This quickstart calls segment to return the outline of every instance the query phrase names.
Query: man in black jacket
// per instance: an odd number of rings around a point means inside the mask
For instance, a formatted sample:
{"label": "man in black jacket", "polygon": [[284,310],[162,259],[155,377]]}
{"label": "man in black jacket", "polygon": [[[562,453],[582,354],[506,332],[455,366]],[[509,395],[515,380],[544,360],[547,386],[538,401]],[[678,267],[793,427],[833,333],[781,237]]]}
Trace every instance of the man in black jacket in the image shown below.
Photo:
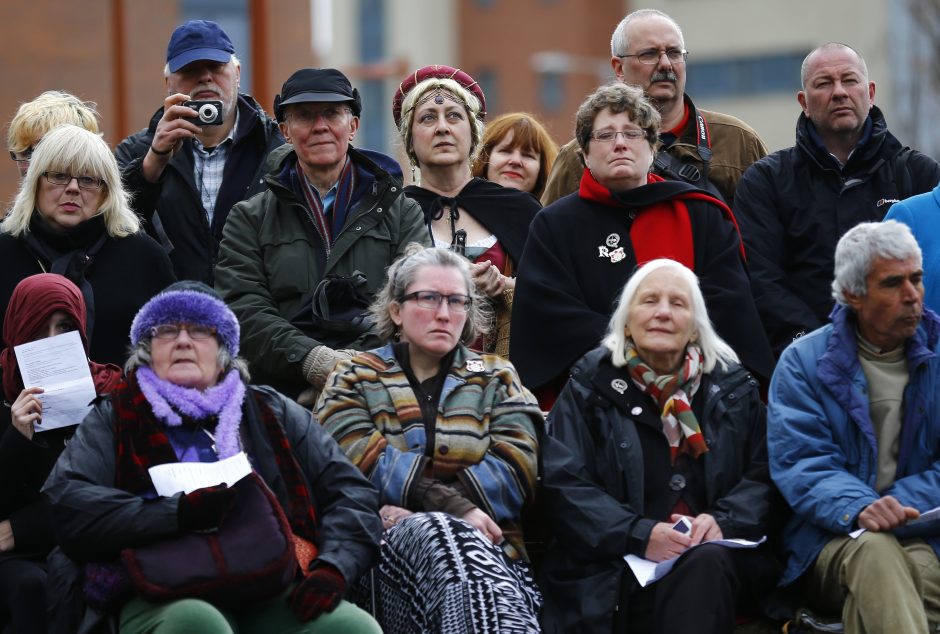
{"label": "man in black jacket", "polygon": [[751,166],[744,174],[735,193],[734,208],[749,255],[751,284],[763,323],[777,357],[792,340],[825,324],[834,303],[830,292],[835,244],[848,229],[863,221],[881,221],[893,202],[932,189],[940,180],[940,167],[932,158],[905,147],[889,132],[883,114],[873,103],[876,83],[869,80],[866,63],[859,53],[845,44],[827,43],[813,50],[804,60],[801,72],[802,90],[796,95],[803,111],[798,120],[796,145],[769,155]]}
{"label": "man in black jacket", "polygon": [[[167,64],[164,70],[167,94],[163,107],[154,114],[148,128],[128,137],[117,147],[116,154],[126,187],[133,195],[133,209],[145,220],[147,230],[168,252],[178,279],[199,280],[210,284],[224,225],[229,211],[234,204],[266,189],[263,179],[265,160],[270,151],[284,143],[277,125],[250,95],[239,93],[240,66],[230,39],[217,23],[203,20],[192,20],[178,27],[171,37],[167,50]],[[198,123],[201,113],[183,104],[191,100],[221,102],[220,123]]]}

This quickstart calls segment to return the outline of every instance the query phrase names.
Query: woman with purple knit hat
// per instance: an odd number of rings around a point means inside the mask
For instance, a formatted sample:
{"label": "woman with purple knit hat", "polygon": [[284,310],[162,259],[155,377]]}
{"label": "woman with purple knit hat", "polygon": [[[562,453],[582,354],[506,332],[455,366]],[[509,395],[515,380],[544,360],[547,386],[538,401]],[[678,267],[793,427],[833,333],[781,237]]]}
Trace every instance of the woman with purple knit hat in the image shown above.
{"label": "woman with purple knit hat", "polygon": [[[96,631],[88,626],[116,618],[121,632],[163,631],[160,626],[202,632],[322,631],[379,632],[378,626],[370,616],[341,597],[373,563],[381,530],[376,491],[304,408],[267,387],[248,386],[246,364],[239,357],[239,322],[214,290],[198,282],[179,282],[151,299],[137,314],[131,328],[131,354],[126,366],[127,379],[88,415],[57,464],[44,490],[50,502],[61,552],[53,552],[50,566],[59,568],[63,579],[71,563],[80,565],[77,594],[85,599],[85,606],[72,605],[56,612],[56,625],[63,631]],[[159,600],[141,579],[128,554],[156,544],[189,540],[194,535],[225,534],[244,497],[232,486],[221,484],[167,496],[159,495],[150,468],[168,463],[212,463],[242,454],[276,500],[271,506],[281,508],[293,535],[299,572],[248,601],[197,593],[172,600]],[[268,539],[262,530],[253,546]]]}

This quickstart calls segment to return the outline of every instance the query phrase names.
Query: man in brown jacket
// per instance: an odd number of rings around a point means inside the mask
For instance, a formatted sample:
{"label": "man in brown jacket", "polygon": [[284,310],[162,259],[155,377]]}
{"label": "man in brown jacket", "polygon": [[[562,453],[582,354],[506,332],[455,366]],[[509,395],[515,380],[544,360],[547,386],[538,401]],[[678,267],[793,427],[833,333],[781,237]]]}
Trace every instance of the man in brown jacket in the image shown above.
{"label": "man in brown jacket", "polygon": [[[687,53],[680,27],[671,17],[657,10],[643,8],[628,15],[616,27],[611,40],[612,66],[618,80],[642,88],[662,116],[661,148],[653,167],[654,172],[668,179],[687,181],[720,196],[730,207],[738,180],[750,164],[766,155],[767,148],[753,129],[737,118],[724,114],[697,109],[685,91]],[[553,167],[541,199],[543,206],[578,189],[583,168],[576,141],[572,140],[562,147]]]}

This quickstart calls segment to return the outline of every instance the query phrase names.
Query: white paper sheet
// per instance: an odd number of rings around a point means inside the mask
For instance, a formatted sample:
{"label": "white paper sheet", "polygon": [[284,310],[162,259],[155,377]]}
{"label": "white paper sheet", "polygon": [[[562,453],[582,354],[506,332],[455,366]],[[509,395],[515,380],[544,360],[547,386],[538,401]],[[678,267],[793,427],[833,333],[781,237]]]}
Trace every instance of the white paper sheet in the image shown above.
{"label": "white paper sheet", "polygon": [[78,331],[71,331],[63,334],[16,346],[14,351],[25,387],[42,387],[45,391],[37,396],[42,404],[42,417],[40,423],[35,424],[35,431],[39,432],[80,423],[91,408],[90,403],[97,397],[92,380],[84,347]]}
{"label": "white paper sheet", "polygon": [[232,457],[212,463],[182,462],[161,464],[150,468],[149,473],[159,496],[168,497],[172,496],[179,492],[189,493],[197,489],[216,485],[224,483],[230,486],[234,484],[251,472],[251,467],[246,454],[242,451]]}
{"label": "white paper sheet", "polygon": [[[642,587],[646,586],[657,581],[670,572],[678,557],[657,563],[634,555],[626,555],[624,558]],[[719,545],[730,548],[754,548],[766,541],[766,535],[757,541],[753,541],[741,539],[724,539],[707,542],[691,547],[688,551],[705,544]]]}

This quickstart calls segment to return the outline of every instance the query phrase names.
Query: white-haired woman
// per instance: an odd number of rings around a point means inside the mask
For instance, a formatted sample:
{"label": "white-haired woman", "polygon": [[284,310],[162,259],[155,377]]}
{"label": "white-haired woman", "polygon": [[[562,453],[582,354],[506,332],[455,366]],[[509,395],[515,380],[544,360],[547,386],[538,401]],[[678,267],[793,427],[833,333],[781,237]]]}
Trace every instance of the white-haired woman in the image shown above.
{"label": "white-haired woman", "polygon": [[389,268],[388,281],[372,305],[377,327],[390,344],[340,363],[321,394],[316,416],[347,454],[380,490],[385,535],[369,598],[375,602],[375,616],[385,630],[402,634],[412,632],[535,632],[540,598],[529,573],[519,521],[523,504],[533,498],[538,451],[537,434],[543,419],[533,395],[523,387],[512,365],[498,356],[475,353],[464,346],[486,328],[486,311],[465,259],[448,250],[413,245]]}
{"label": "white-haired woman", "polygon": [[509,316],[515,285],[514,270],[521,257],[530,224],[541,205],[528,193],[473,176],[471,165],[481,145],[484,130],[485,96],[476,81],[465,72],[448,66],[434,65],[415,70],[401,84],[393,102],[393,115],[405,149],[413,168],[420,168],[420,183],[405,188],[405,194],[419,203],[424,211],[435,246],[454,249],[471,260],[474,283],[496,308],[498,324],[490,340],[477,342],[472,347],[507,356],[509,340]]}
{"label": "white-haired woman", "polygon": [[0,226],[0,315],[4,314],[14,288],[23,278],[40,273],[55,273],[65,276],[81,289],[86,305],[90,357],[99,362],[122,365],[127,355],[127,333],[136,312],[145,302],[175,280],[168,256],[156,242],[140,232],[140,222],[129,206],[113,154],[99,135],[73,125],[62,125],[45,134],[33,152],[28,170],[13,204]]}
{"label": "white-haired woman", "polygon": [[[648,263],[632,276],[623,291],[602,345],[581,358],[549,416],[549,440],[543,448],[545,497],[554,537],[538,579],[546,599],[542,626],[548,632],[731,632],[741,607],[751,607],[776,581],[776,567],[764,549],[736,550],[703,543],[723,538],[757,539],[769,533],[775,493],[769,478],[765,440],[765,409],[760,399],[757,382],[738,362],[736,354],[712,329],[695,275],[679,262],[659,258]],[[628,569],[623,556],[630,554],[657,562],[680,557],[671,573],[643,589]],[[691,524],[684,533],[673,526],[684,518]]]}

